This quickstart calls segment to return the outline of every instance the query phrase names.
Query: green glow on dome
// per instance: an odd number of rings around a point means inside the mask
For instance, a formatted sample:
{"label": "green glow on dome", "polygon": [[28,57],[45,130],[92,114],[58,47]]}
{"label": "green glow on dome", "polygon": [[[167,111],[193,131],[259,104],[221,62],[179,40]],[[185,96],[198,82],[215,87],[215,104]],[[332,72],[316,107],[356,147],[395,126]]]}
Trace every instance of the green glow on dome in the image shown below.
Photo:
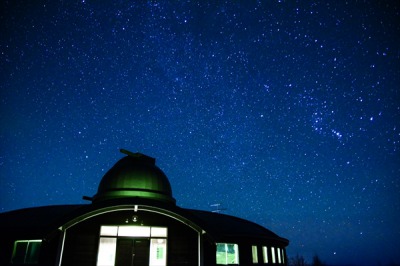
{"label": "green glow on dome", "polygon": [[93,198],[93,201],[105,200],[109,199],[138,197],[151,199],[174,203],[175,203],[175,199],[172,196],[172,190],[168,179],[162,170],[155,165],[155,159],[151,157],[138,153],[132,153],[125,150],[120,151],[128,155],[117,162],[103,177],[99,185],[97,193]]}

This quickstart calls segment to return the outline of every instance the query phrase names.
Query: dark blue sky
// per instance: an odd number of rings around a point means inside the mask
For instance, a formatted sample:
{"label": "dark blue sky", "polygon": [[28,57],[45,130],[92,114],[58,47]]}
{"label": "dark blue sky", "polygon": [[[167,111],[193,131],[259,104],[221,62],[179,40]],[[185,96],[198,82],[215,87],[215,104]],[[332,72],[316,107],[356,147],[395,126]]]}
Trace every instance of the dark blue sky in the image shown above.
{"label": "dark blue sky", "polygon": [[82,203],[81,197],[94,195],[102,175],[122,156],[117,149],[122,148],[156,157],[158,166],[168,175],[178,206],[212,211],[211,204],[221,203],[226,213],[255,221],[290,240],[289,257],[301,254],[309,260],[315,254],[329,264],[374,264],[400,263],[398,244],[400,237],[400,64],[400,5],[396,1],[190,1],[22,1],[1,1],[0,16],[0,120],[0,211],[43,205]]}

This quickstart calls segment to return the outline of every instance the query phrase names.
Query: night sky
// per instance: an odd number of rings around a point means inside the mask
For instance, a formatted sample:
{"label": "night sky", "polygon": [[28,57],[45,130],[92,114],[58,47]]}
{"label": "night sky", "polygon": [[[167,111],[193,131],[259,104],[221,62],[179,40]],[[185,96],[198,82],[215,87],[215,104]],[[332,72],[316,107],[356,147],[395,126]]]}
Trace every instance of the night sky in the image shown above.
{"label": "night sky", "polygon": [[212,211],[214,203],[220,203],[225,213],[254,221],[289,239],[288,256],[302,255],[310,262],[313,255],[330,264],[377,264],[400,263],[400,63],[400,3],[396,1],[147,1],[16,1],[0,1],[0,212],[35,206],[86,203],[81,196],[93,196],[103,175],[116,161],[125,156],[118,151],[122,148],[155,157],[157,164],[169,178],[178,206]]}

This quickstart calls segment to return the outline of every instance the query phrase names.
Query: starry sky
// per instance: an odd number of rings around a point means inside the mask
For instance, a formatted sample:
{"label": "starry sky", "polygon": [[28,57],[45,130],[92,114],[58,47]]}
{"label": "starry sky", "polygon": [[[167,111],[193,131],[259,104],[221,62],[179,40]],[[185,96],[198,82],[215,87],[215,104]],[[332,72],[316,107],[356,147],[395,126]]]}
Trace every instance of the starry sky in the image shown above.
{"label": "starry sky", "polygon": [[86,203],[81,196],[93,196],[103,175],[123,155],[118,150],[122,148],[156,157],[157,165],[168,175],[178,206],[213,211],[212,204],[220,203],[225,213],[254,221],[289,239],[288,256],[303,255],[309,262],[316,253],[324,263],[370,265],[400,263],[398,244],[400,237],[400,5],[398,1],[227,1],[40,1],[4,0],[0,6],[0,212],[45,205]]}

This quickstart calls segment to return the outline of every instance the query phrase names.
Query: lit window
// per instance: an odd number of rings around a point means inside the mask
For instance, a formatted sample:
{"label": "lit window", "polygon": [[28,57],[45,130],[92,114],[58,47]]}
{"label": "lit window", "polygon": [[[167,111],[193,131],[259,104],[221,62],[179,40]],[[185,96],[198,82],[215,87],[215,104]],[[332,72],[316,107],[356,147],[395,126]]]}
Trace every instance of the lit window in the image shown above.
{"label": "lit window", "polygon": [[117,239],[115,238],[107,238],[101,237],[100,240],[99,244],[99,248],[97,262],[97,266],[114,266],[115,259],[116,253],[116,247]]}
{"label": "lit window", "polygon": [[11,259],[12,264],[36,264],[38,263],[41,244],[42,240],[18,240],[14,242],[14,247],[12,257],[12,261]]}
{"label": "lit window", "polygon": [[154,237],[167,237],[167,228],[163,227],[151,227],[151,236]]}
{"label": "lit window", "polygon": [[157,239],[153,238],[151,239],[150,248],[150,266],[164,266],[166,265],[167,255],[167,240],[165,239]]}
{"label": "lit window", "polygon": [[263,257],[263,261],[264,263],[268,263],[268,248],[265,246],[262,247]]}
{"label": "lit window", "polygon": [[239,256],[238,245],[236,244],[221,243],[217,243],[216,261],[218,265],[219,264],[225,265],[232,264],[239,264]]}
{"label": "lit window", "polygon": [[167,228],[165,227],[160,227],[138,226],[101,226],[100,233],[101,236],[112,236],[135,237],[167,237]]}
{"label": "lit window", "polygon": [[118,235],[118,236],[133,237],[150,237],[150,227],[146,226],[119,226]]}
{"label": "lit window", "polygon": [[252,259],[253,263],[258,263],[258,259],[257,246],[254,246],[253,244],[252,249]]}
{"label": "lit window", "polygon": [[273,247],[271,247],[272,262],[272,263],[276,263],[275,254],[275,248]]}
{"label": "lit window", "polygon": [[282,263],[285,263],[285,260],[284,249],[281,250],[282,256]]}
{"label": "lit window", "polygon": [[277,248],[278,262],[279,263],[281,263],[281,253],[280,248]]}
{"label": "lit window", "polygon": [[117,236],[118,230],[118,226],[101,226],[100,235],[105,236]]}

